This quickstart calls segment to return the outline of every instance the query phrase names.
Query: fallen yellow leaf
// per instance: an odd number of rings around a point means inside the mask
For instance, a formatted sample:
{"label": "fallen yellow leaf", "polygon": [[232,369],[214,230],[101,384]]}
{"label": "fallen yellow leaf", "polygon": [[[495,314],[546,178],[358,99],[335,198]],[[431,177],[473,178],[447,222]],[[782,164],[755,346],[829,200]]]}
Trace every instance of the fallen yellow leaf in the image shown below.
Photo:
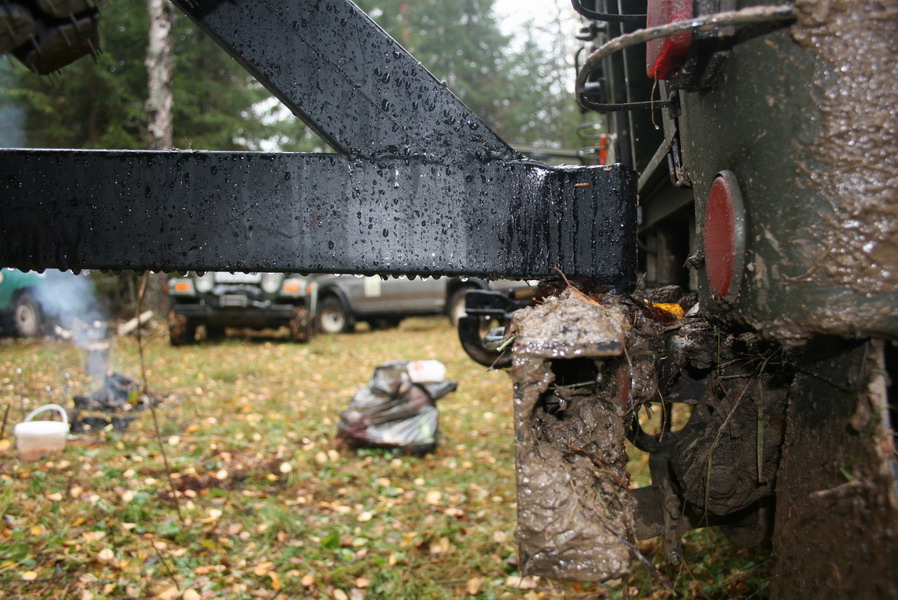
{"label": "fallen yellow leaf", "polygon": [[517,589],[535,589],[538,585],[538,577],[509,576],[506,580],[506,585]]}
{"label": "fallen yellow leaf", "polygon": [[271,588],[276,591],[280,590],[282,586],[281,580],[278,575],[275,571],[269,571],[267,574],[271,581]]}
{"label": "fallen yellow leaf", "polygon": [[180,590],[175,586],[171,586],[164,589],[155,596],[159,600],[174,600],[178,598],[181,594]]}
{"label": "fallen yellow leaf", "polygon": [[448,537],[443,537],[438,540],[430,543],[429,550],[432,555],[437,555],[449,553],[453,548],[453,547]]}
{"label": "fallen yellow leaf", "polygon": [[219,509],[213,508],[209,509],[207,518],[201,520],[201,522],[206,523],[210,523],[215,521],[219,519],[223,515],[223,511]]}
{"label": "fallen yellow leaf", "polygon": [[311,587],[315,582],[315,578],[311,575],[305,575],[301,580],[301,585],[304,587]]}
{"label": "fallen yellow leaf", "polygon": [[473,596],[478,594],[482,586],[483,582],[483,577],[476,576],[471,578],[467,581],[466,588],[467,594]]}
{"label": "fallen yellow leaf", "polygon": [[38,574],[34,571],[28,571],[24,573],[23,573],[21,577],[21,579],[28,581],[31,581],[36,579]]}
{"label": "fallen yellow leaf", "polygon": [[8,439],[2,439],[4,440],[0,440],[0,451],[4,451],[10,449],[12,444],[10,440]]}
{"label": "fallen yellow leaf", "polygon": [[685,313],[683,309],[679,304],[675,303],[654,303],[651,305],[655,308],[669,313],[678,319],[682,319],[685,317]]}
{"label": "fallen yellow leaf", "polygon": [[88,531],[83,533],[81,537],[87,542],[98,541],[106,537],[107,533],[104,531]]}
{"label": "fallen yellow leaf", "polygon": [[97,556],[100,561],[107,562],[114,560],[114,553],[112,549],[108,548],[105,548],[99,552]]}
{"label": "fallen yellow leaf", "polygon": [[182,600],[201,600],[201,596],[199,592],[191,588],[185,590],[182,596]]}

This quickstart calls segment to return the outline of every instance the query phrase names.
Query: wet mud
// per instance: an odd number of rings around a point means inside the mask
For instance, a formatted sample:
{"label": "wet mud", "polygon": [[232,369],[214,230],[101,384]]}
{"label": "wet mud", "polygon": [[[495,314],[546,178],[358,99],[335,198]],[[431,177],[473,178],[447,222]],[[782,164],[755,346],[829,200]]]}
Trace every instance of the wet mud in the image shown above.
{"label": "wet mud", "polygon": [[569,290],[543,304],[517,312],[510,328],[516,336],[512,374],[515,385],[515,423],[517,448],[518,536],[522,572],[557,579],[600,581],[620,577],[629,571],[635,502],[630,493],[625,444],[629,374],[623,375],[621,357],[629,328],[627,310],[621,306],[602,306]]}
{"label": "wet mud", "polygon": [[898,558],[898,461],[893,430],[889,427],[887,381],[882,342],[852,343],[831,339],[805,350],[800,373],[793,385],[783,455],[778,476],[773,570],[771,597],[776,599],[797,598],[817,599],[842,598],[898,599],[898,579],[894,576]]}
{"label": "wet mud", "polygon": [[809,277],[824,277],[859,294],[890,294],[898,292],[898,190],[898,113],[895,109],[898,96],[894,82],[894,67],[898,58],[895,37],[898,32],[898,0],[871,0],[860,2],[841,0],[799,0],[796,4],[797,22],[792,29],[793,40],[818,56],[813,76],[820,119],[818,137],[802,153],[806,158],[802,168],[830,211],[822,217],[826,224]]}

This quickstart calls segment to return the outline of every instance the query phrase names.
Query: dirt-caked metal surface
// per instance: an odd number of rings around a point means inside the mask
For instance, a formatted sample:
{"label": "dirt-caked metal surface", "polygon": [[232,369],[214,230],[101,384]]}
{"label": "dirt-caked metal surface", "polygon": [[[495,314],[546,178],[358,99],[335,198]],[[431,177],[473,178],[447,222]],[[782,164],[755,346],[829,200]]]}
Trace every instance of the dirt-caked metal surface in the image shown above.
{"label": "dirt-caked metal surface", "polygon": [[898,559],[898,461],[888,402],[887,347],[883,342],[848,343],[829,338],[802,350],[802,368],[791,389],[794,397],[788,408],[788,423],[777,485],[777,508],[774,539],[774,567],[771,598],[829,599],[834,598],[898,599],[898,578],[894,577]]}
{"label": "dirt-caked metal surface", "polygon": [[603,306],[571,290],[547,299],[543,304],[517,312],[508,330],[515,336],[512,375],[514,383],[518,505],[518,537],[522,573],[561,579],[601,581],[627,574],[631,559],[628,541],[632,536],[635,503],[630,493],[625,445],[627,381],[619,379],[616,360],[624,351],[629,325],[628,311],[619,305]]}
{"label": "dirt-caked metal surface", "polygon": [[[739,179],[746,212],[746,252],[737,259],[743,267],[737,298],[716,303],[719,316],[741,322],[787,345],[797,345],[818,334],[852,337],[898,335],[898,143],[898,95],[892,76],[898,57],[895,41],[898,0],[851,2],[800,0],[796,5],[796,23],[789,29],[736,45],[713,91],[682,94],[683,115],[679,118],[683,157],[695,194],[697,223],[703,223],[705,198],[718,171],[732,170]],[[701,296],[707,310],[715,309],[708,291]]]}

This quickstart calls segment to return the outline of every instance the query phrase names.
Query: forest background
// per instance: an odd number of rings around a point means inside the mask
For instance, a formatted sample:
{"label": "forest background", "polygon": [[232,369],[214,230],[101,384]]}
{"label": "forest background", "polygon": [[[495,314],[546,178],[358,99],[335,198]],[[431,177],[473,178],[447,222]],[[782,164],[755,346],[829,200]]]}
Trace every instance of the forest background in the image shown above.
{"label": "forest background", "polygon": [[[0,62],[0,147],[143,149],[169,147],[197,150],[217,150],[321,152],[331,150],[314,132],[297,119],[189,19],[160,0],[133,2],[113,0],[103,3],[100,24],[100,54],[93,60],[84,57],[51,76],[36,76],[12,58]],[[359,5],[503,138],[516,148],[573,149],[589,143],[578,137],[577,126],[597,116],[583,114],[576,105],[572,89],[577,20],[568,3],[548,0],[539,5],[538,21],[499,14],[496,0],[357,0]],[[164,6],[172,35],[166,36],[173,58],[168,82],[163,74],[161,86],[170,86],[173,106],[168,135],[160,146],[148,82],[148,72],[160,65],[151,55],[148,32]],[[133,315],[133,279],[129,275],[92,274],[98,292],[114,316]],[[159,310],[165,309],[160,279],[152,288],[148,301]],[[509,33],[507,22],[515,23]]]}

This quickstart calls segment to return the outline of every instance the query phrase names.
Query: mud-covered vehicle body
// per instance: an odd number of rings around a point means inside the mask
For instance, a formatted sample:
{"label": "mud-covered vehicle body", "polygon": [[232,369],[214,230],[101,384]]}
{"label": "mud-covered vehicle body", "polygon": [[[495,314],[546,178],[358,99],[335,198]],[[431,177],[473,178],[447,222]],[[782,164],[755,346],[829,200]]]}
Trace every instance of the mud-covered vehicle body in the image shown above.
{"label": "mud-covered vehicle body", "polygon": [[197,331],[202,325],[207,339],[221,338],[226,327],[262,329],[287,326],[291,341],[307,342],[312,334],[317,285],[313,279],[276,273],[246,273],[210,272],[170,278],[166,286],[170,304],[169,317],[170,341],[172,345],[182,345],[197,342]]}
{"label": "mud-covered vehicle body", "polygon": [[[668,559],[677,563],[685,531],[716,524],[737,544],[773,544],[773,598],[898,598],[898,468],[895,451],[895,340],[898,336],[898,107],[895,0],[847,2],[802,0],[787,5],[727,0],[573,0],[586,19],[576,89],[579,103],[606,116],[609,165],[553,168],[523,159],[351,1],[172,0],[338,152],[328,154],[0,150],[0,220],[9,236],[0,240],[0,258],[8,266],[297,272],[546,279],[538,304],[522,309],[468,295],[469,320],[513,312],[503,340],[483,352],[509,353],[515,398],[520,563],[523,573],[594,581],[621,578],[641,559],[634,541],[661,536]],[[625,440],[650,453],[651,486],[630,490]],[[183,206],[203,208],[203,228],[174,217]],[[135,244],[122,231],[157,233]],[[639,418],[648,411],[661,418],[654,430]]]}

